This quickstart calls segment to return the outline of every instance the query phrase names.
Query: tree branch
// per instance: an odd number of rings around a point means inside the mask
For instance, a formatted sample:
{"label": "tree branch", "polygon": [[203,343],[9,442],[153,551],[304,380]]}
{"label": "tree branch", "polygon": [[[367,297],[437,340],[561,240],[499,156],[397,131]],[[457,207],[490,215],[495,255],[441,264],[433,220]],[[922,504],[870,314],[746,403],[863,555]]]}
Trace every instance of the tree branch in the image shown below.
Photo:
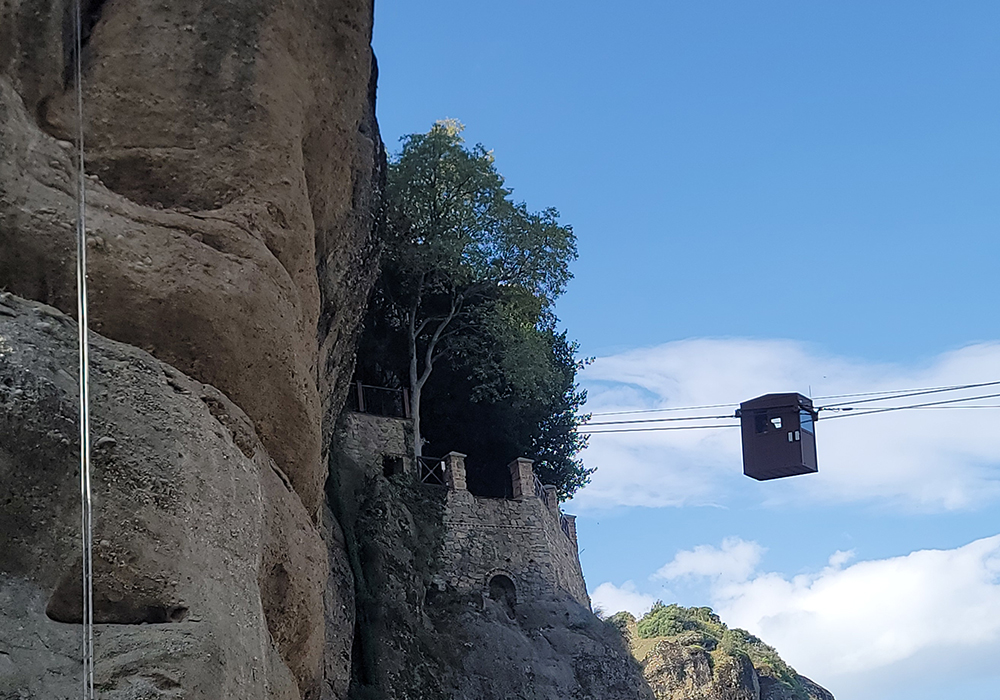
{"label": "tree branch", "polygon": [[458,295],[457,297],[453,297],[449,314],[438,325],[428,343],[425,351],[424,362],[424,367],[416,383],[415,388],[422,388],[430,375],[433,368],[435,357],[435,349],[445,329],[455,317],[460,309],[462,300],[462,295]]}

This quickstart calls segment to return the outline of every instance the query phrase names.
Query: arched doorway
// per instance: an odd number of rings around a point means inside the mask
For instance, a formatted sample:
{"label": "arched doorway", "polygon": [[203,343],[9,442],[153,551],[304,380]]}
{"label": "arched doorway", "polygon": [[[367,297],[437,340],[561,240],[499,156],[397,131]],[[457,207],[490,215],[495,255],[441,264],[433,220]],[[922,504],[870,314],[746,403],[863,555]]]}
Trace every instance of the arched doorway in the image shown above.
{"label": "arched doorway", "polygon": [[516,594],[515,584],[510,577],[504,574],[495,574],[489,579],[488,588],[488,594],[490,598],[502,604],[507,612],[509,617],[513,618],[515,614]]}

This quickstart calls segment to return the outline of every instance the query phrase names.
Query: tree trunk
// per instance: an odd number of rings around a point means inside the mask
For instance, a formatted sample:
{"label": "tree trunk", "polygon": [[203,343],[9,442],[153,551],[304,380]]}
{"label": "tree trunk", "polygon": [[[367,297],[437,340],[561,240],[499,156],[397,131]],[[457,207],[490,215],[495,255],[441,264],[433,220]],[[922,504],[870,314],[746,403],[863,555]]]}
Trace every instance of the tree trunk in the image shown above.
{"label": "tree trunk", "polygon": [[421,297],[418,293],[408,315],[410,362],[409,372],[411,401],[411,419],[413,423],[413,446],[415,463],[422,457],[422,438],[420,422],[420,406],[422,389],[432,372],[436,348],[444,331],[457,314],[462,304],[461,294],[452,299],[450,311],[445,318],[441,319],[427,343],[424,355],[424,365],[422,371],[419,366],[418,337],[433,319],[425,319],[418,325],[415,320],[419,309]]}
{"label": "tree trunk", "polygon": [[417,336],[419,332],[416,325],[416,317],[419,301],[410,309],[408,321],[410,358],[409,369],[410,399],[410,412],[413,429],[413,450],[415,465],[419,472],[419,460],[422,455],[422,438],[420,426],[420,408],[421,392],[423,384],[419,379],[417,348]]}
{"label": "tree trunk", "polygon": [[[415,349],[411,352],[410,373],[410,412],[413,429],[413,443],[414,457],[417,462],[422,455],[422,440],[420,424],[420,408],[421,394],[423,383],[418,381],[417,358]],[[415,338],[410,344],[415,347]]]}

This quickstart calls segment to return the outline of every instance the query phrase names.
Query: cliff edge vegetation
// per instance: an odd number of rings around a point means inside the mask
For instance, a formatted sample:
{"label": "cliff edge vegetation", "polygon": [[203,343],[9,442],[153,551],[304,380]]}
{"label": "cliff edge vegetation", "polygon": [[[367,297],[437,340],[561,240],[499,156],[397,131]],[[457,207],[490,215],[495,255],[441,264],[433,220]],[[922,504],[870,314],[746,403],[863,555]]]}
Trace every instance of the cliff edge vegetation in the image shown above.
{"label": "cliff edge vegetation", "polygon": [[455,120],[441,120],[427,132],[404,136],[400,152],[390,156],[387,175],[384,253],[359,342],[355,380],[373,387],[407,391],[408,415],[412,421],[414,455],[442,455],[453,449],[467,455],[469,489],[480,496],[511,497],[505,464],[518,457],[530,458],[542,481],[556,486],[563,500],[589,481],[591,469],[585,468],[579,454],[587,439],[578,431],[585,394],[576,384],[576,373],[584,364],[575,357],[577,346],[558,327],[553,305],[571,278],[570,265],[577,256],[575,236],[554,207],[535,212],[513,199],[513,192],[497,168],[492,152],[480,144],[468,146],[462,137],[464,126]]}
{"label": "cliff edge vegetation", "polygon": [[649,612],[638,620],[629,612],[619,612],[607,618],[608,623],[618,628],[628,644],[657,700],[835,700],[831,693],[806,677],[799,674],[781,658],[776,649],[743,629],[729,627],[708,607],[685,607],[657,602]]}

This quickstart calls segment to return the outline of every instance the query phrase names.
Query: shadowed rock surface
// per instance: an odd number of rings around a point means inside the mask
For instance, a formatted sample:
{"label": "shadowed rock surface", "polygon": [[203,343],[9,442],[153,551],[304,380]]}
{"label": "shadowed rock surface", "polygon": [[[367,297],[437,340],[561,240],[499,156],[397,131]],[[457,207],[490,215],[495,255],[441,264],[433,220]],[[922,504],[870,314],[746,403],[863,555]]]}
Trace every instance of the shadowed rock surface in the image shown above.
{"label": "shadowed rock surface", "polygon": [[[233,666],[225,654],[194,651],[187,658],[216,683],[206,697],[252,697],[223,684],[236,677],[265,697],[340,697],[347,689],[353,621],[353,591],[337,522],[321,522],[326,445],[353,369],[354,338],[378,261],[375,232],[384,156],[374,116],[375,69],[370,47],[371,0],[115,2],[84,0],[83,90],[86,115],[89,280],[92,328],[105,336],[145,350],[175,369],[215,388],[205,406],[220,420],[229,421],[227,406],[238,405],[247,433],[286,478],[269,469],[246,486],[251,496],[223,489],[181,492],[171,502],[180,515],[157,529],[155,542],[132,541],[128,507],[143,479],[130,477],[99,484],[97,507],[107,543],[131,547],[133,568],[112,609],[100,607],[98,619],[107,623],[160,622],[181,614],[145,576],[173,580],[193,503],[200,502],[233,537],[227,550],[246,571],[233,573],[240,583],[215,582],[203,605],[233,617],[234,628],[212,636],[222,648],[245,633],[262,636],[255,657]],[[69,0],[13,0],[0,4],[0,288],[75,313],[75,276],[71,14]],[[59,548],[24,514],[58,506],[37,503],[16,517],[9,513],[1,536],[16,539],[61,575],[26,569],[6,556],[0,564],[0,581],[32,581],[40,598],[25,608],[13,632],[51,624],[41,613],[72,622],[77,586],[67,538]],[[163,488],[174,488],[184,459],[221,484],[234,477],[198,453],[201,442],[210,453],[216,423],[194,419],[186,451],[162,446],[158,395],[149,395],[129,416],[107,415],[108,426],[132,430],[157,456]],[[35,432],[61,434],[66,453],[46,470],[25,475],[20,466],[33,455],[11,452],[9,490],[16,497],[68,488],[62,508],[72,507],[75,428],[44,421],[56,404],[67,411],[75,389],[73,353],[59,356],[60,397],[37,409]],[[265,684],[275,668],[295,679],[296,692]],[[134,652],[123,676],[144,673],[145,655]],[[113,375],[124,387],[138,380],[127,363]],[[186,696],[170,680],[151,697]],[[264,498],[279,487],[296,505]],[[311,543],[302,557],[284,537]],[[46,381],[32,365],[25,381]],[[255,599],[267,615],[267,623],[249,607]],[[94,394],[95,411],[108,409],[101,394]],[[232,595],[243,606],[228,610]]]}
{"label": "shadowed rock surface", "polygon": [[[327,552],[302,503],[263,448],[245,414],[216,389],[190,379],[142,351],[93,336],[95,545],[94,588],[98,688],[103,698],[166,697],[203,698],[297,698],[318,685],[324,631],[310,620],[321,607]],[[80,596],[79,488],[76,381],[68,372],[76,355],[76,325],[55,309],[6,295],[0,298],[0,478],[6,487],[0,503],[0,645],[11,665],[0,677],[0,697],[69,698],[79,694]]]}

